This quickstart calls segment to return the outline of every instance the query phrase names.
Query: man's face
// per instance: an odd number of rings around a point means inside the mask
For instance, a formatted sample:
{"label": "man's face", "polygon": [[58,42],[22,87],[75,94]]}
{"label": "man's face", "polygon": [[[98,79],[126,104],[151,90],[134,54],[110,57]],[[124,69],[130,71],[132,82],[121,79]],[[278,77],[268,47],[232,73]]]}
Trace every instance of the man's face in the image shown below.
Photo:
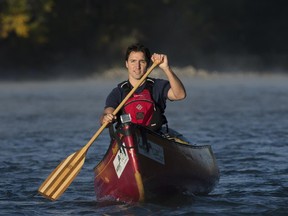
{"label": "man's face", "polygon": [[129,81],[131,79],[136,80],[140,80],[146,71],[147,69],[147,63],[145,59],[145,56],[143,52],[136,52],[132,51],[129,56],[128,60],[126,62],[126,66],[128,70]]}

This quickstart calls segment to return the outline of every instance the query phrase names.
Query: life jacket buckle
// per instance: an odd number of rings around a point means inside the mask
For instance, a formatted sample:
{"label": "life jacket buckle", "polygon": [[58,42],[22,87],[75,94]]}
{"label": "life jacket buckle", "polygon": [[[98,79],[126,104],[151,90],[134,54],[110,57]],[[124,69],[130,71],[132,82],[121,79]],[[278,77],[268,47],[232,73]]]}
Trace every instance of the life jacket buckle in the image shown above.
{"label": "life jacket buckle", "polygon": [[124,114],[120,115],[121,124],[122,123],[127,123],[131,122],[131,117],[129,113],[128,114]]}

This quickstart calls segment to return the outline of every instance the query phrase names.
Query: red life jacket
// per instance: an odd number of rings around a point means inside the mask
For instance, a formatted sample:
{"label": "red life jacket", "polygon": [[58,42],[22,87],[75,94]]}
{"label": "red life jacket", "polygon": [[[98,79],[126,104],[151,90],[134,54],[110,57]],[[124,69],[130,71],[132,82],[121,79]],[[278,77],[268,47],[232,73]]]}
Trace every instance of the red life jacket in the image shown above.
{"label": "red life jacket", "polygon": [[[131,122],[137,124],[148,127],[153,130],[157,130],[161,128],[163,124],[168,122],[165,117],[158,107],[153,99],[153,90],[154,80],[148,77],[145,84],[145,87],[143,91],[139,93],[135,93],[129,98],[125,104],[122,109],[122,113],[129,113],[131,117]],[[128,81],[126,81],[119,84],[119,87],[123,90],[122,99],[129,93],[132,87]]]}
{"label": "red life jacket", "polygon": [[123,111],[130,114],[131,118],[131,122],[145,126],[151,125],[150,124],[150,122],[152,118],[155,108],[154,102],[148,89],[144,89],[142,92],[138,93],[134,93],[132,97],[129,98],[123,107]]}

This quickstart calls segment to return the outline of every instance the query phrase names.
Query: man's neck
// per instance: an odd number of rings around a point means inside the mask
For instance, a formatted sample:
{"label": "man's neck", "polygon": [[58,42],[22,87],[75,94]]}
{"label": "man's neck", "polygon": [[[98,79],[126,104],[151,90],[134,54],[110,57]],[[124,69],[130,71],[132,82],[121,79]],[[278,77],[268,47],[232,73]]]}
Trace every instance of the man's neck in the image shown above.
{"label": "man's neck", "polygon": [[[132,87],[133,87],[138,84],[139,80],[137,80],[129,78],[128,80]],[[144,84],[146,80],[146,78],[140,85],[140,86]]]}

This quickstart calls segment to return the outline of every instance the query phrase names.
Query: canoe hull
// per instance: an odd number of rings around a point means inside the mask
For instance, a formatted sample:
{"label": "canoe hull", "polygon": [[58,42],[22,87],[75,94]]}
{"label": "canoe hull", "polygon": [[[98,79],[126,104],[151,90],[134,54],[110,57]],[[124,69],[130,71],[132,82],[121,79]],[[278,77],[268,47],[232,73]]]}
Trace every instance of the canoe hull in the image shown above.
{"label": "canoe hull", "polygon": [[212,191],[219,179],[219,170],[211,146],[207,145],[197,146],[199,145],[192,145],[186,142],[167,138],[145,128],[126,123],[117,135],[118,139],[112,139],[109,147],[103,159],[94,169],[95,177],[94,182],[96,195],[97,199],[109,199],[118,200],[126,202],[135,202],[147,200],[157,197],[165,196],[172,193],[207,194]]}

